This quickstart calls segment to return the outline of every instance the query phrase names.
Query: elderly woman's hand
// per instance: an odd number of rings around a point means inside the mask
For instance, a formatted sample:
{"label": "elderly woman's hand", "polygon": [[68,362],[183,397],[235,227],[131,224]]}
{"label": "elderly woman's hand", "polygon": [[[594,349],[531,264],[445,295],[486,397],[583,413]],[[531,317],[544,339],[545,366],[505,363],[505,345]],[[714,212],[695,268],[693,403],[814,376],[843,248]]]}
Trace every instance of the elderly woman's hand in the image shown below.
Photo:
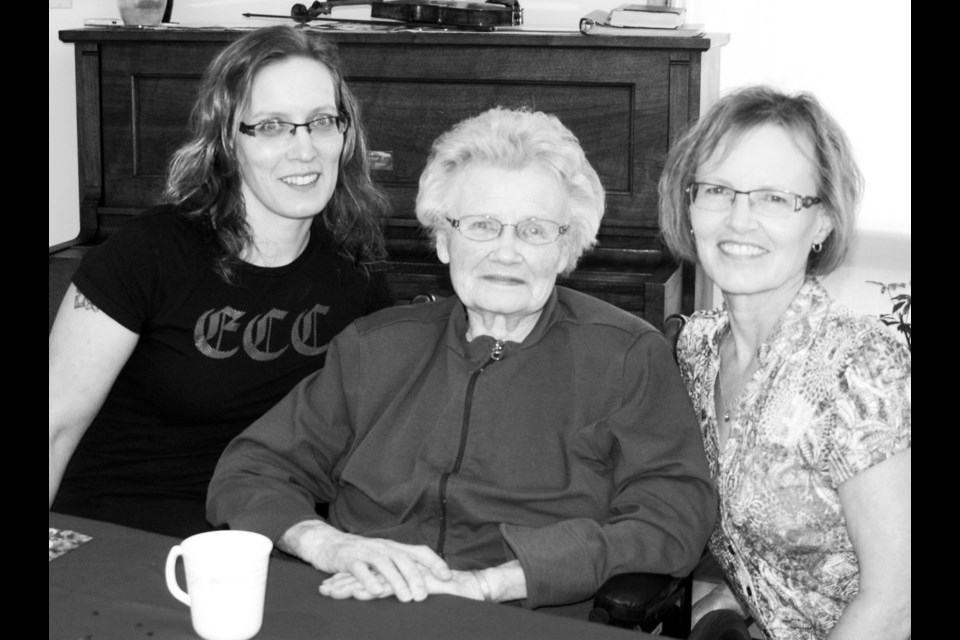
{"label": "elderly woman's hand", "polygon": [[[498,566],[481,570],[467,571],[452,570],[450,579],[439,579],[424,567],[422,573],[424,584],[429,594],[448,594],[472,599],[498,602],[521,599],[527,596],[525,575],[519,561],[513,560]],[[337,599],[353,598],[361,600],[368,600],[395,595],[392,586],[382,576],[378,576],[381,591],[375,595],[354,575],[346,571],[333,575],[320,585],[320,594]]]}
{"label": "elderly woman's hand", "polygon": [[[369,600],[387,597],[395,594],[392,585],[381,575],[376,575],[381,591],[374,595],[354,574],[347,572],[339,572],[321,583],[319,591],[323,595],[337,599],[354,598],[360,600]],[[444,593],[483,601],[484,595],[478,579],[474,572],[452,570],[450,579],[444,580],[439,579],[426,569],[422,568],[423,583],[428,594]]]}
{"label": "elderly woman's hand", "polygon": [[340,586],[336,589],[321,588],[321,594],[340,598],[349,597],[355,592],[368,595],[367,599],[395,595],[401,601],[421,601],[428,595],[427,578],[436,583],[452,580],[452,574],[444,560],[428,547],[420,545],[408,545],[384,539],[371,538],[345,533],[320,520],[301,522],[288,529],[277,543],[280,548],[299,557],[320,570],[342,576],[346,574],[355,578],[361,588]]}

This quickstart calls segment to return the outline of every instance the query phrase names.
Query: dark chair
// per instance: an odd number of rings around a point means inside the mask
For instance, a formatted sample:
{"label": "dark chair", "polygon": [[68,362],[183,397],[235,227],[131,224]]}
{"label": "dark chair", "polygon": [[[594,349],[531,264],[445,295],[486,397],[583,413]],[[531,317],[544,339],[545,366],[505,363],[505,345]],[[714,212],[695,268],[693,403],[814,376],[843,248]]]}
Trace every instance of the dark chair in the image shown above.
{"label": "dark chair", "polygon": [[[660,574],[640,573],[621,574],[611,577],[595,595],[593,608],[589,616],[590,621],[688,640],[752,640],[748,628],[749,622],[734,611],[720,610],[706,614],[691,628],[693,580],[699,568],[708,566],[712,560],[706,551],[700,564],[690,575],[680,578]],[[679,334],[686,322],[686,317],[680,314],[673,314],[664,319],[664,334],[675,352]]]}
{"label": "dark chair", "polygon": [[629,573],[616,575],[607,580],[594,597],[594,604],[588,619],[593,622],[679,638],[687,636],[690,630],[692,603],[692,574],[679,578],[660,574],[642,573]]}
{"label": "dark chair", "polygon": [[687,640],[751,640],[749,625],[753,620],[743,618],[738,612],[730,610],[716,610],[705,615],[691,628],[693,577],[697,571],[681,578],[659,574],[641,573],[621,574],[610,578],[600,589],[594,597],[594,606],[589,615],[589,621]]}

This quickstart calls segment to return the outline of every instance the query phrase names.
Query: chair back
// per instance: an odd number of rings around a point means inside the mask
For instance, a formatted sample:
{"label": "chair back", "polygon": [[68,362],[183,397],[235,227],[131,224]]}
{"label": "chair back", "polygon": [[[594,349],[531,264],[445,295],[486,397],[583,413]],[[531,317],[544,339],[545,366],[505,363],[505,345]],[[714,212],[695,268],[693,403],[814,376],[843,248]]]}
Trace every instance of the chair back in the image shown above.
{"label": "chair back", "polygon": [[687,322],[688,317],[680,313],[676,313],[670,315],[664,319],[664,327],[663,332],[674,353],[674,357],[677,357],[676,349],[680,333]]}

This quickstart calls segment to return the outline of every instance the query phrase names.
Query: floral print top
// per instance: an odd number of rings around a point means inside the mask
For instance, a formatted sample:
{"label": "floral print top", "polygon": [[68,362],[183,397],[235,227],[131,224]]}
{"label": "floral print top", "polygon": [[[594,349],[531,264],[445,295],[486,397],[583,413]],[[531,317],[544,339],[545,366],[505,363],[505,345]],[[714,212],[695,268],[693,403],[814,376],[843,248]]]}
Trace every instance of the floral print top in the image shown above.
{"label": "floral print top", "polygon": [[731,407],[731,430],[723,451],[719,448],[714,396],[720,344],[729,327],[725,308],[696,312],[682,331],[677,347],[681,372],[698,414],[711,472],[719,494],[719,515],[709,545],[736,594],[748,606],[759,628],[769,639],[802,640],[825,638],[859,588],[858,564],[841,510],[838,486],[858,473],[911,446],[911,354],[876,318],[855,314],[834,301],[818,281],[809,277],[758,353],[759,368]]}

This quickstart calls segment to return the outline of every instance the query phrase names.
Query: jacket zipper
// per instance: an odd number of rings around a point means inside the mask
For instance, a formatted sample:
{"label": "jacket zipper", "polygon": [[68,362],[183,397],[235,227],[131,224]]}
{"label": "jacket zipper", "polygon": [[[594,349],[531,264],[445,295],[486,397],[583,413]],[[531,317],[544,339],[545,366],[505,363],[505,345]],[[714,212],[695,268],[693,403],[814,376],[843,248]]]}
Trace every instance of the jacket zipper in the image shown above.
{"label": "jacket zipper", "polygon": [[487,366],[502,359],[504,343],[500,340],[496,340],[493,346],[488,360],[472,373],[466,390],[463,416],[458,453],[452,470],[443,473],[440,480],[439,487],[440,522],[436,553],[444,559],[445,536],[447,520],[447,504],[446,491],[449,477],[458,472],[464,455],[469,427],[474,389],[477,379]]}

